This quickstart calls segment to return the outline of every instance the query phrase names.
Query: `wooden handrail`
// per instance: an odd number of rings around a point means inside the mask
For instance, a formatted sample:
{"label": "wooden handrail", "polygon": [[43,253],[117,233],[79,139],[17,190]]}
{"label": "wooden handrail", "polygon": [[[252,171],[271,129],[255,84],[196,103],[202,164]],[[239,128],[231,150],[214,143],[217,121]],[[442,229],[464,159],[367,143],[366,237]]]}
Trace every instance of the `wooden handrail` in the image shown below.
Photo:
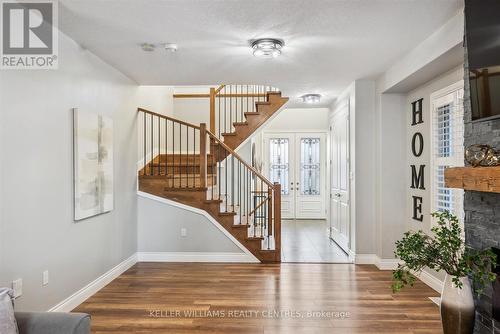
{"label": "wooden handrail", "polygon": [[217,94],[227,85],[223,84],[221,85],[215,90],[215,94]]}
{"label": "wooden handrail", "polygon": [[165,119],[187,126],[198,129],[200,129],[200,127],[196,125],[190,123],[174,118],[164,115],[153,112],[143,108],[138,107],[138,112],[142,112]]}
{"label": "wooden handrail", "polygon": [[207,131],[207,135],[215,141],[238,160],[246,167],[251,170],[254,174],[270,187],[274,189],[274,184],[270,181],[253,167],[250,165],[241,157],[234,151],[220,140],[212,133],[208,130]]}
{"label": "wooden handrail", "polygon": [[198,93],[194,93],[190,94],[173,94],[173,98],[183,98],[187,99],[198,98],[209,98],[210,96],[210,94]]}
{"label": "wooden handrail", "polygon": [[[239,94],[233,93],[235,94],[217,94],[216,93],[217,97],[223,98],[236,97],[236,98],[241,97],[267,97],[267,92],[266,94],[248,93],[249,94],[241,93],[237,93]],[[185,99],[206,98],[210,98],[212,94],[206,94],[200,93],[198,94],[175,94],[174,93],[173,98]]]}

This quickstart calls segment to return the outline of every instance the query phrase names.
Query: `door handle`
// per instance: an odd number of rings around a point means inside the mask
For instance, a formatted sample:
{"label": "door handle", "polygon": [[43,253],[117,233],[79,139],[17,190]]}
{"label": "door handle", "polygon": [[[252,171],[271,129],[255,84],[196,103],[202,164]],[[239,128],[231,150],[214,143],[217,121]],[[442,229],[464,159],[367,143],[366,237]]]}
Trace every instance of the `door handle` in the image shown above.
{"label": "door handle", "polygon": [[335,196],[337,197],[341,197],[341,194],[340,193],[336,193]]}

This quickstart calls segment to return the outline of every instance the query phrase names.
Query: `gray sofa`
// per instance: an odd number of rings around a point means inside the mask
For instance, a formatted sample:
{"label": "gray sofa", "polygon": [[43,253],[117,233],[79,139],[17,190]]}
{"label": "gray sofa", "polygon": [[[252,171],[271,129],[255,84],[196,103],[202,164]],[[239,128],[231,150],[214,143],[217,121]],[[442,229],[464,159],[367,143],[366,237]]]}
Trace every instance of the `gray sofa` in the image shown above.
{"label": "gray sofa", "polygon": [[90,318],[89,314],[77,313],[38,312],[15,312],[15,316],[18,326],[19,334],[90,334]]}

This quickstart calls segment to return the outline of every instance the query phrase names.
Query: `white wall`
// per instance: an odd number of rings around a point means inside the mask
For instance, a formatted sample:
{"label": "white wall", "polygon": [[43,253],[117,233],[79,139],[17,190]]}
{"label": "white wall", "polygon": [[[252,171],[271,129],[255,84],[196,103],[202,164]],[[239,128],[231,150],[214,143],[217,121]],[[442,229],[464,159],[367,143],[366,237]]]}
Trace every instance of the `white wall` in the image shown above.
{"label": "white wall", "polygon": [[145,86],[138,86],[137,96],[138,102],[138,106],[151,111],[161,114],[169,116],[173,116],[173,98],[174,86]]}
{"label": "white wall", "polygon": [[382,94],[378,90],[376,105],[376,117],[378,149],[374,167],[376,171],[376,186],[377,192],[376,213],[376,255],[383,259],[394,259],[394,246],[396,241],[401,238],[406,229],[405,221],[406,207],[406,198],[402,194],[406,194],[406,172],[407,168],[406,161],[406,112],[408,108],[405,94]]}
{"label": "white wall", "polygon": [[294,131],[298,130],[303,131],[313,131],[317,130],[324,131],[328,131],[328,122],[329,108],[285,108],[272,119],[267,125],[260,130],[265,131]]}
{"label": "white wall", "polygon": [[192,98],[188,99],[184,98],[175,98],[173,102],[173,117],[195,125],[199,125],[201,123],[205,123],[209,129],[210,119],[210,98]]}
{"label": "white wall", "polygon": [[[138,107],[160,114],[168,116],[173,116],[173,94],[174,88],[171,86],[139,86],[137,92],[136,103]],[[153,150],[156,156],[158,153],[159,146],[157,141],[158,135],[158,127],[153,125],[153,138],[155,138],[151,147],[151,136],[149,135],[145,139],[144,136],[144,116],[146,116],[146,133],[150,135],[151,123],[150,115],[146,115],[140,112],[138,119],[137,126],[137,134],[139,141],[139,146],[137,151],[138,155],[138,167],[141,168],[144,164],[144,154],[148,155],[147,156],[146,160],[149,161],[151,156],[151,150]],[[162,127],[160,141],[162,150],[164,150],[164,142],[165,131]],[[146,151],[144,151],[144,139],[146,142]],[[152,124],[157,124],[157,117]],[[171,126],[169,123],[168,128],[170,132]]]}
{"label": "white wall", "polygon": [[[10,286],[13,279],[23,278],[23,296],[16,300],[16,310],[47,310],[136,252],[137,246],[136,160],[137,152],[136,121],[136,104],[137,88],[136,84],[89,52],[81,48],[72,40],[60,33],[59,70],[2,71],[0,82],[0,116],[2,163],[0,198],[3,206],[1,239],[3,258],[0,269],[0,286]],[[99,113],[112,117],[114,124],[114,186],[115,204],[112,212],[77,222],[73,222],[73,158],[72,145],[73,139],[72,110],[75,106],[85,112]],[[49,271],[50,283],[42,288],[42,273],[45,269]]]}
{"label": "white wall", "polygon": [[[210,98],[173,98],[173,117],[184,121],[190,123],[197,125],[201,123],[206,123],[208,129],[210,121]],[[217,86],[175,86],[173,92],[175,94],[210,94],[210,88]]]}
{"label": "white wall", "polygon": [[[191,212],[183,209],[144,197],[139,197],[138,210],[138,252],[177,252],[226,253],[242,253],[242,250],[239,248],[203,215]],[[186,228],[187,234],[186,238],[181,236],[181,229]]]}

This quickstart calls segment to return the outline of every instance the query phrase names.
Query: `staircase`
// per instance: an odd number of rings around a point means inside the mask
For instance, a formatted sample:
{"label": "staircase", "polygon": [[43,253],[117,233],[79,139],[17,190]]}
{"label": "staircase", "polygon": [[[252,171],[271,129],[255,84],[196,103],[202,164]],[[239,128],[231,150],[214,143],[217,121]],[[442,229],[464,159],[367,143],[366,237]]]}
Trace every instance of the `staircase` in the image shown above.
{"label": "staircase", "polygon": [[279,111],[287,102],[288,98],[281,96],[281,92],[274,87],[266,86],[244,85],[221,85],[219,88],[211,90],[210,97],[210,118],[211,122],[210,127],[210,131],[217,134],[227,146],[234,150],[247,139],[260,127],[269,119]]}
{"label": "staircase", "polygon": [[196,125],[140,108],[138,110],[141,130],[142,166],[139,172],[139,190],[203,210],[209,214],[255,256],[262,262],[280,262],[281,228],[281,186],[277,183],[272,183],[233,150],[242,143],[284,105],[288,99],[282,97],[279,91],[262,86],[223,85],[216,89],[212,89],[210,96],[210,129],[204,124]]}

